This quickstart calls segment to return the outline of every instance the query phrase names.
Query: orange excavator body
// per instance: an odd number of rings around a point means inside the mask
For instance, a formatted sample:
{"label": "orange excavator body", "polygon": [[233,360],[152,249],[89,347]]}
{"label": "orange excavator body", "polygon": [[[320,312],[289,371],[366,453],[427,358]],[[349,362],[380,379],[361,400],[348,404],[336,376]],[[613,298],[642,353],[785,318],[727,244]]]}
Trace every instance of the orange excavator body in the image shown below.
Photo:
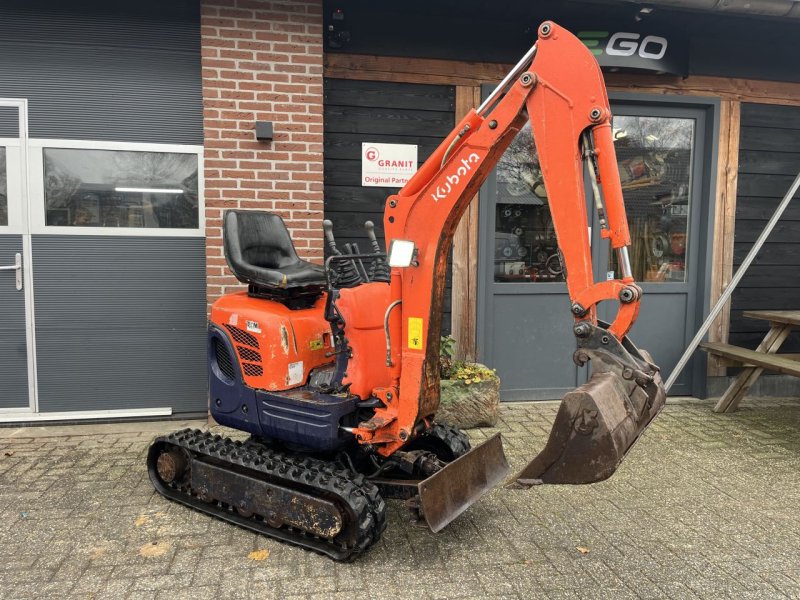
{"label": "orange excavator body", "polygon": [[[471,451],[466,434],[435,422],[440,398],[440,341],[447,257],[461,216],[520,129],[530,121],[566,280],[576,345],[573,359],[579,366],[591,362],[591,379],[563,399],[546,446],[512,481],[523,488],[540,483],[589,483],[609,477],[664,404],[666,395],[656,365],[626,337],[637,317],[642,293],[633,278],[628,252],[630,238],[613,143],[611,113],[601,71],[593,55],[576,37],[550,21],[540,25],[537,42],[481,106],[469,112],[402,189],[387,199],[384,217],[386,255],[379,248],[371,221],[366,223],[373,253],[338,252],[329,222],[324,226],[330,252],[324,268],[299,259],[281,217],[261,211],[226,211],[223,224],[226,260],[237,278],[248,285],[248,292],[223,296],[212,307],[209,329],[209,384],[212,416],[220,423],[252,434],[246,443],[189,430],[156,439],[147,455],[151,480],[162,495],[227,521],[345,561],[375,543],[385,527],[384,497],[403,497],[434,532],[440,530],[506,477],[509,471],[499,433]],[[620,279],[594,281],[584,184],[591,183],[602,234],[618,257]],[[597,305],[605,300],[620,305],[611,324],[597,320]]]}

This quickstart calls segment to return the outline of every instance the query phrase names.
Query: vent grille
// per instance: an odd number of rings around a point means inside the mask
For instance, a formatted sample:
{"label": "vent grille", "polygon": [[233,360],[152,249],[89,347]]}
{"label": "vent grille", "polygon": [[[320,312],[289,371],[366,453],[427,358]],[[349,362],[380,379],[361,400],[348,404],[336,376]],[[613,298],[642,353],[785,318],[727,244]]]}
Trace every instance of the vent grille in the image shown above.
{"label": "vent grille", "polygon": [[259,365],[248,363],[243,363],[243,370],[245,375],[252,376],[261,376],[263,373],[263,368]]}
{"label": "vent grille", "polygon": [[253,362],[261,362],[262,360],[260,353],[254,350],[247,348],[243,346],[237,346],[237,350],[242,360]]}
{"label": "vent grille", "polygon": [[217,366],[224,375],[230,379],[234,379],[234,371],[232,359],[226,347],[223,342],[214,336],[214,349]]}
{"label": "vent grille", "polygon": [[246,345],[258,349],[259,345],[257,338],[243,330],[234,326],[226,324],[225,326],[233,338],[237,343]]}

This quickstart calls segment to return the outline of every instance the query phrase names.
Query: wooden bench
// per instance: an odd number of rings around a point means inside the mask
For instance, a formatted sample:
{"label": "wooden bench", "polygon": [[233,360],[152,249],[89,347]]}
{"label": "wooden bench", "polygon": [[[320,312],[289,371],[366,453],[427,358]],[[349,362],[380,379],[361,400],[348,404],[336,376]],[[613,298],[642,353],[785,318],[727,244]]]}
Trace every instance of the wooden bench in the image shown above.
{"label": "wooden bench", "polygon": [[786,354],[778,355],[777,352],[794,327],[800,326],[800,311],[744,311],[743,317],[769,321],[772,326],[756,350],[751,350],[724,343],[705,342],[700,344],[701,348],[712,354],[724,357],[743,367],[742,371],[731,384],[715,406],[714,412],[732,412],[736,410],[740,402],[764,370],[800,377],[800,354]]}

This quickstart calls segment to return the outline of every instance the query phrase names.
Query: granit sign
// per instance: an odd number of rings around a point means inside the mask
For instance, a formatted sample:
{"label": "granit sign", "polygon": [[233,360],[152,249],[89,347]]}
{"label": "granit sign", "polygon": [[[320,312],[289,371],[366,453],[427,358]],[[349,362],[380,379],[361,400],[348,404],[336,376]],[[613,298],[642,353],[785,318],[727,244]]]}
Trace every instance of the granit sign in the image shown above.
{"label": "granit sign", "polygon": [[364,142],[362,146],[362,186],[379,187],[403,187],[417,170],[417,155],[418,149],[417,145],[376,143]]}

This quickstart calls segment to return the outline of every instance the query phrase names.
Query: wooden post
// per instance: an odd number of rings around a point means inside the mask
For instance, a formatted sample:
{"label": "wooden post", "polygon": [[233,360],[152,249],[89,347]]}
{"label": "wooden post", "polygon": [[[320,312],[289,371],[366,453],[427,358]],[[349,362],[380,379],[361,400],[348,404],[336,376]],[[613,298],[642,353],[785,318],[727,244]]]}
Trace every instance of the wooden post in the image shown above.
{"label": "wooden post", "polygon": [[[462,217],[454,236],[452,258],[452,279],[451,334],[455,341],[456,359],[471,361],[476,359],[477,290],[478,234],[478,203],[476,195],[472,200],[467,210]],[[456,97],[455,120],[457,124],[470,109],[480,105],[480,86],[456,86]]]}
{"label": "wooden post", "polygon": [[[737,100],[722,99],[720,105],[720,134],[716,184],[717,188],[715,212],[710,303],[712,307],[730,282],[733,272],[733,254],[739,151],[740,117],[741,103]],[[728,340],[730,319],[730,300],[709,329],[709,341],[726,343]],[[725,376],[727,363],[722,357],[710,356],[708,364],[708,376]]]}

